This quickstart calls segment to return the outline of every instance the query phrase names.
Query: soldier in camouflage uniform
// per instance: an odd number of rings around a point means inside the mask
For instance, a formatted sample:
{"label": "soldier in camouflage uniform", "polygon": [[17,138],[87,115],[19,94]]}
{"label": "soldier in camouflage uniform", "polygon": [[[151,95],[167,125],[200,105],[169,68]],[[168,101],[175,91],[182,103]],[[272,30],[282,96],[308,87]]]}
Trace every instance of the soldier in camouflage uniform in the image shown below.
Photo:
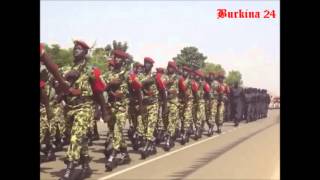
{"label": "soldier in camouflage uniform", "polygon": [[179,124],[178,119],[178,100],[177,96],[178,92],[178,75],[176,74],[177,68],[176,63],[173,61],[169,61],[167,66],[167,70],[165,74],[164,73],[164,78],[166,83],[167,95],[167,111],[164,117],[164,122],[167,122],[164,124],[167,124],[165,128],[166,129],[165,144],[164,148],[167,152],[168,151],[174,146],[174,139],[176,131],[176,127],[177,129]]}
{"label": "soldier in camouflage uniform", "polygon": [[158,103],[157,120],[154,133],[155,139],[156,137],[155,141],[157,145],[160,144],[163,140],[164,139],[164,135],[168,125],[168,121],[166,121],[164,117],[167,112],[167,91],[165,82],[164,77],[165,69],[160,67],[158,68],[156,68],[155,83],[158,91]]}
{"label": "soldier in camouflage uniform", "polygon": [[130,72],[128,82],[129,99],[128,110],[128,118],[130,126],[128,132],[129,139],[130,139],[133,145],[133,149],[136,150],[141,146],[142,136],[141,134],[140,137],[137,131],[138,125],[138,116],[140,116],[140,111],[139,111],[142,105],[142,99],[141,84],[138,77],[142,71],[143,69],[143,64],[136,62],[133,66],[133,70]]}
{"label": "soldier in camouflage uniform", "polygon": [[215,117],[217,128],[217,132],[220,133],[221,133],[221,126],[223,125],[225,109],[224,103],[226,98],[226,86],[224,82],[223,81],[225,77],[223,72],[221,72],[220,74],[219,72],[217,79],[218,83],[217,92],[217,112]]}
{"label": "soldier in camouflage uniform", "polygon": [[[128,91],[128,87],[127,80],[129,72],[129,67],[127,59],[130,58],[128,54],[121,50],[114,50],[113,52],[114,64],[112,72],[108,74],[107,80],[108,88],[107,88],[109,96],[108,103],[111,108],[115,122],[113,132],[112,146],[112,150],[110,154],[106,151],[105,154],[106,158],[105,167],[107,171],[111,171],[116,165],[125,164],[130,162],[130,158],[127,150],[127,146],[124,139],[123,134],[123,129],[125,125],[127,117],[128,97],[127,99]],[[117,161],[116,158],[119,154],[119,161]]]}
{"label": "soldier in camouflage uniform", "polygon": [[69,86],[68,84],[61,75],[58,70],[58,66],[55,64],[53,62],[49,55],[45,51],[45,44],[40,43],[40,90],[41,94],[40,109],[40,145],[45,143],[46,147],[40,149],[45,155],[44,161],[50,161],[55,159],[54,151],[56,150],[54,142],[56,134],[54,134],[57,123],[53,122],[59,122],[60,118],[59,117],[59,113],[55,118],[53,113],[57,112],[56,108],[52,108],[52,96],[50,96],[49,90],[53,88],[48,83],[51,74],[51,79],[54,79],[60,83],[60,86],[63,92],[69,92]]}
{"label": "soldier in camouflage uniform", "polygon": [[158,102],[157,104],[158,96],[158,91],[156,86],[155,79],[154,75],[151,74],[151,70],[155,61],[153,59],[149,57],[144,57],[144,71],[139,78],[141,79],[139,79],[142,84],[142,88],[143,100],[142,99],[143,106],[143,110],[141,110],[141,116],[138,117],[138,133],[143,136],[143,137],[146,141],[145,145],[142,150],[141,153],[141,158],[144,159],[148,157],[148,156],[156,153],[156,149],[154,139],[154,131],[156,126],[157,118]]}
{"label": "soldier in camouflage uniform", "polygon": [[204,107],[203,90],[203,86],[202,82],[203,74],[201,70],[197,70],[193,72],[194,76],[194,78],[195,79],[191,80],[191,86],[193,98],[192,105],[192,115],[193,123],[195,127],[195,131],[194,135],[195,140],[201,138],[202,132],[201,127],[201,123],[202,125],[205,118],[205,112],[204,114],[205,109]]}
{"label": "soldier in camouflage uniform", "polygon": [[70,144],[66,153],[65,163],[67,166],[66,170],[63,176],[59,180],[66,180],[71,178],[74,170],[77,165],[82,164],[82,169],[80,175],[80,179],[87,177],[91,175],[92,171],[89,165],[90,158],[88,152],[88,140],[87,135],[88,129],[93,118],[93,108],[92,91],[89,80],[89,70],[87,67],[87,57],[89,46],[85,42],[76,40],[78,41],[74,41],[74,47],[73,52],[74,60],[74,64],[71,69],[64,77],[71,83],[70,93],[65,97],[67,110],[67,118],[73,118],[74,120],[71,132]]}
{"label": "soldier in camouflage uniform", "polygon": [[182,76],[180,76],[178,83],[179,91],[178,98],[179,106],[178,108],[179,112],[179,116],[178,116],[181,122],[181,144],[183,145],[187,142],[189,141],[189,137],[191,133],[190,126],[192,119],[192,103],[191,98],[192,100],[191,93],[191,81],[188,77],[188,76],[192,71],[189,67],[185,66],[182,69]]}
{"label": "soldier in camouflage uniform", "polygon": [[[214,74],[215,73],[211,72],[205,77],[204,86],[203,84],[203,89],[204,93],[203,94],[204,103],[205,115],[205,121],[207,124],[209,129],[208,130],[208,136],[212,136],[213,134],[213,127],[212,110],[212,90],[211,85],[214,79]],[[201,125],[201,128],[204,129],[204,123],[205,125],[204,121]]]}

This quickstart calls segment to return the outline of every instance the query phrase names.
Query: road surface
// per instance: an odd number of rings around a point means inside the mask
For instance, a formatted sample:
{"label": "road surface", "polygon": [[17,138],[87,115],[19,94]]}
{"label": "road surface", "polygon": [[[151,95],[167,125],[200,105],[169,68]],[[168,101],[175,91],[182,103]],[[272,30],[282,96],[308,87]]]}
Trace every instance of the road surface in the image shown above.
{"label": "road surface", "polygon": [[[94,172],[88,180],[125,179],[242,179],[250,179],[254,180],[263,179],[280,179],[280,117],[280,113],[278,109],[269,111],[268,118],[261,119],[247,124],[243,122],[238,127],[234,127],[232,123],[226,121],[222,129],[223,133],[219,135],[215,133],[211,138],[205,135],[197,141],[191,139],[189,143],[183,146],[176,142],[175,147],[168,152],[163,151],[161,147],[157,148],[158,153],[144,160],[140,160],[140,154],[133,151],[130,145],[128,149],[132,160],[130,164],[119,166],[111,172],[105,172],[104,163],[105,159],[103,153],[105,137],[107,132],[106,125],[99,121],[98,128],[101,136],[99,141],[95,141],[93,146],[90,147],[90,154],[93,158],[90,164]],[[58,179],[63,174],[65,166],[63,162],[64,152],[57,152],[57,160],[53,162],[41,163],[40,170],[41,180],[49,180]],[[78,167],[75,174],[79,173],[81,167]]]}

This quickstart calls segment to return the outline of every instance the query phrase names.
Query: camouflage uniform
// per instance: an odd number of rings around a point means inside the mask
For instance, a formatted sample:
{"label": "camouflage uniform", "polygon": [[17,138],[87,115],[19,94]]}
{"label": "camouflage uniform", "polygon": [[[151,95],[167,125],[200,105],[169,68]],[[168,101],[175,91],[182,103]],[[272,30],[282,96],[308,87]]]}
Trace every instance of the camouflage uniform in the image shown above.
{"label": "camouflage uniform", "polygon": [[[178,100],[179,104],[178,109],[180,121],[181,121],[181,132],[184,134],[183,137],[186,136],[188,137],[190,132],[190,126],[192,119],[192,103],[191,98],[192,100],[191,93],[192,95],[191,88],[191,81],[188,77],[187,79],[185,79],[183,83],[185,84],[186,88],[186,92],[184,93],[183,94],[179,87],[179,91]],[[188,141],[188,138],[185,139]],[[181,81],[181,79],[178,80]],[[182,78],[184,77],[179,77]],[[183,141],[182,144],[184,143]]]}
{"label": "camouflage uniform", "polygon": [[[153,141],[153,135],[155,128],[157,120],[157,112],[159,104],[157,103],[158,97],[158,91],[155,82],[153,82],[150,86],[146,88],[144,86],[142,90],[143,94],[143,98],[144,110],[141,116],[138,117],[138,133],[141,134],[146,139],[150,141]],[[145,73],[141,73],[138,77],[140,82],[144,82],[146,80],[150,80],[155,81],[154,77],[151,73],[147,74]]]}
{"label": "camouflage uniform", "polygon": [[109,93],[108,103],[111,108],[113,120],[113,123],[112,121],[108,124],[110,131],[114,133],[113,134],[112,146],[114,150],[119,151],[121,147],[122,148],[126,148],[126,144],[124,139],[123,136],[123,129],[125,125],[127,117],[127,112],[128,100],[126,97],[128,88],[128,84],[126,83],[126,79],[128,75],[128,70],[127,68],[123,66],[119,70],[110,72],[108,75],[106,82],[109,83],[113,80],[118,78],[121,82],[120,87],[117,88],[119,89],[115,89],[111,90],[114,91],[118,90],[122,92],[124,96],[121,98],[115,97]]}
{"label": "camouflage uniform", "polygon": [[167,113],[164,118],[164,121],[166,125],[167,123],[166,129],[169,134],[172,138],[173,135],[174,137],[175,129],[178,128],[178,104],[177,94],[176,94],[174,94],[174,90],[177,93],[178,91],[178,85],[177,80],[178,82],[178,77],[175,73],[171,74],[167,74],[167,73],[163,75],[166,82],[167,82],[168,100],[168,109]]}
{"label": "camouflage uniform", "polygon": [[199,83],[194,81],[195,82],[192,82],[197,84],[193,84],[198,86],[198,90],[197,91],[193,91],[193,95],[192,110],[193,123],[194,123],[196,130],[200,128],[201,124],[203,124],[205,114],[204,113],[205,110],[204,105],[203,93],[203,89],[202,84]]}
{"label": "camouflage uniform", "polygon": [[77,70],[80,74],[79,78],[75,82],[73,86],[81,91],[81,96],[66,96],[67,108],[67,119],[72,119],[74,120],[71,131],[71,135],[70,144],[67,151],[66,156],[66,160],[70,162],[75,161],[75,162],[79,161],[82,156],[88,156],[88,142],[87,135],[88,129],[93,120],[93,109],[92,90],[89,81],[89,70],[85,67],[81,72],[80,69],[82,66],[86,66],[85,62],[75,65],[70,69]]}

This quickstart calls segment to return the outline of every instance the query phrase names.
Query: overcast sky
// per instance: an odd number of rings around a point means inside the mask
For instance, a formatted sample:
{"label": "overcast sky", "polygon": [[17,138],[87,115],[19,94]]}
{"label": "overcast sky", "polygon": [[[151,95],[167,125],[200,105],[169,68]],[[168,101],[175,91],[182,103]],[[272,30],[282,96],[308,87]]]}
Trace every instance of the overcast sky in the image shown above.
{"label": "overcast sky", "polygon": [[[141,1],[134,2],[124,1],[117,2],[113,1],[41,1],[41,41],[50,44],[56,43],[63,47],[72,47],[72,39],[81,39],[91,44],[96,40],[96,47],[103,47],[114,40],[121,41],[127,41],[129,46],[128,52],[133,55],[135,60],[142,61],[144,56],[150,56],[156,60],[155,66],[165,67],[168,61],[172,59],[184,46],[195,46],[209,58],[205,61],[220,64],[228,71],[233,70],[240,70],[245,86],[251,86],[268,89],[272,94],[279,94],[280,90],[280,29],[279,18],[280,12],[279,1],[271,1],[267,2],[255,1],[240,2],[236,1],[200,1],[185,1],[181,2],[175,1],[160,2],[155,1],[151,2]],[[242,10],[254,11],[275,10],[276,18],[266,19],[217,19],[217,10],[223,8],[232,11]]]}

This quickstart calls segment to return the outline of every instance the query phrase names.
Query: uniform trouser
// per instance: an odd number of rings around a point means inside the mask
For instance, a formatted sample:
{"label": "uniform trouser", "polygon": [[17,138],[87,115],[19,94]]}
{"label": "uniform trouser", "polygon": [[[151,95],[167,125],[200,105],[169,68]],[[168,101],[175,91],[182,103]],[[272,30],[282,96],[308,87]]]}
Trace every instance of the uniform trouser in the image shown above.
{"label": "uniform trouser", "polygon": [[92,102],[85,102],[79,106],[72,108],[67,112],[67,116],[73,118],[74,120],[71,131],[71,135],[70,144],[67,151],[66,156],[67,160],[70,161],[79,161],[82,156],[87,155],[88,155],[88,141],[87,134],[90,124],[93,120],[93,106]]}
{"label": "uniform trouser", "polygon": [[158,100],[158,104],[157,117],[156,127],[161,127],[162,124],[164,126],[162,127],[166,130],[167,130],[168,124],[169,123],[165,117],[164,118],[165,114],[164,105],[165,102],[160,100]]}
{"label": "uniform trouser", "polygon": [[157,115],[159,103],[154,103],[153,104],[147,105],[144,106],[145,110],[143,110],[141,116],[138,116],[138,133],[148,140],[152,141],[153,139],[153,134],[156,126],[157,120]]}
{"label": "uniform trouser", "polygon": [[129,103],[128,108],[128,117],[129,123],[135,130],[137,127],[137,122],[138,124],[137,119],[138,115],[137,106],[133,103]]}
{"label": "uniform trouser", "polygon": [[41,144],[45,142],[46,141],[54,141],[59,133],[61,138],[64,138],[65,136],[65,127],[66,123],[64,115],[63,108],[61,104],[51,105],[50,107],[52,111],[53,115],[49,122],[46,112],[46,109],[43,107],[40,108],[40,142]]}
{"label": "uniform trouser", "polygon": [[225,108],[225,110],[224,117],[225,121],[229,121],[230,120],[231,108],[231,103],[229,102],[224,104]]}
{"label": "uniform trouser", "polygon": [[215,122],[217,126],[221,126],[223,124],[225,109],[224,103],[225,102],[221,101],[217,103],[217,113],[215,117]]}
{"label": "uniform trouser", "polygon": [[243,107],[241,100],[234,100],[233,103],[235,111],[234,119],[235,123],[237,123],[242,119],[243,111],[242,113]]}
{"label": "uniform trouser", "polygon": [[48,136],[50,135],[49,128],[50,130],[50,125],[47,117],[46,110],[44,107],[40,107],[40,144],[46,143],[45,142],[45,140],[48,140]]}
{"label": "uniform trouser", "polygon": [[202,101],[195,101],[197,102],[193,102],[192,111],[192,116],[193,122],[196,128],[199,128],[204,120],[205,116],[204,111],[205,110],[204,107],[204,102]]}
{"label": "uniform trouser", "polygon": [[173,98],[168,101],[168,110],[164,117],[164,124],[168,124],[167,125],[166,129],[170,136],[173,136],[177,127],[178,115],[178,102],[177,98]]}
{"label": "uniform trouser", "polygon": [[212,116],[215,121],[216,122],[217,122],[218,110],[218,103],[217,99],[213,98],[211,101],[211,106],[212,106],[211,110],[213,110],[211,112]]}
{"label": "uniform trouser", "polygon": [[113,135],[113,142],[112,140],[113,145],[113,149],[118,150],[120,150],[120,148],[126,148],[126,145],[125,140],[123,136],[123,130],[126,122],[127,116],[127,106],[126,106],[127,104],[125,100],[122,100],[124,101],[114,103],[112,109],[113,116],[115,117],[115,121]]}
{"label": "uniform trouser", "polygon": [[64,115],[64,108],[61,104],[58,104],[54,105],[52,109],[53,109],[53,113],[54,115],[52,119],[51,131],[51,135],[52,137],[56,137],[58,133],[60,134],[60,138],[64,138],[66,137],[65,133],[66,129],[66,119]]}
{"label": "uniform trouser", "polygon": [[210,100],[205,100],[204,102],[205,116],[205,120],[208,126],[212,126],[213,125],[212,114],[212,101]]}
{"label": "uniform trouser", "polygon": [[254,110],[252,105],[250,102],[247,106],[247,119],[248,121],[252,121],[254,118],[254,114],[253,110]]}
{"label": "uniform trouser", "polygon": [[189,128],[192,120],[192,101],[189,100],[185,101],[181,101],[180,99],[179,106],[179,116],[181,123],[181,131],[182,131],[186,132]]}

